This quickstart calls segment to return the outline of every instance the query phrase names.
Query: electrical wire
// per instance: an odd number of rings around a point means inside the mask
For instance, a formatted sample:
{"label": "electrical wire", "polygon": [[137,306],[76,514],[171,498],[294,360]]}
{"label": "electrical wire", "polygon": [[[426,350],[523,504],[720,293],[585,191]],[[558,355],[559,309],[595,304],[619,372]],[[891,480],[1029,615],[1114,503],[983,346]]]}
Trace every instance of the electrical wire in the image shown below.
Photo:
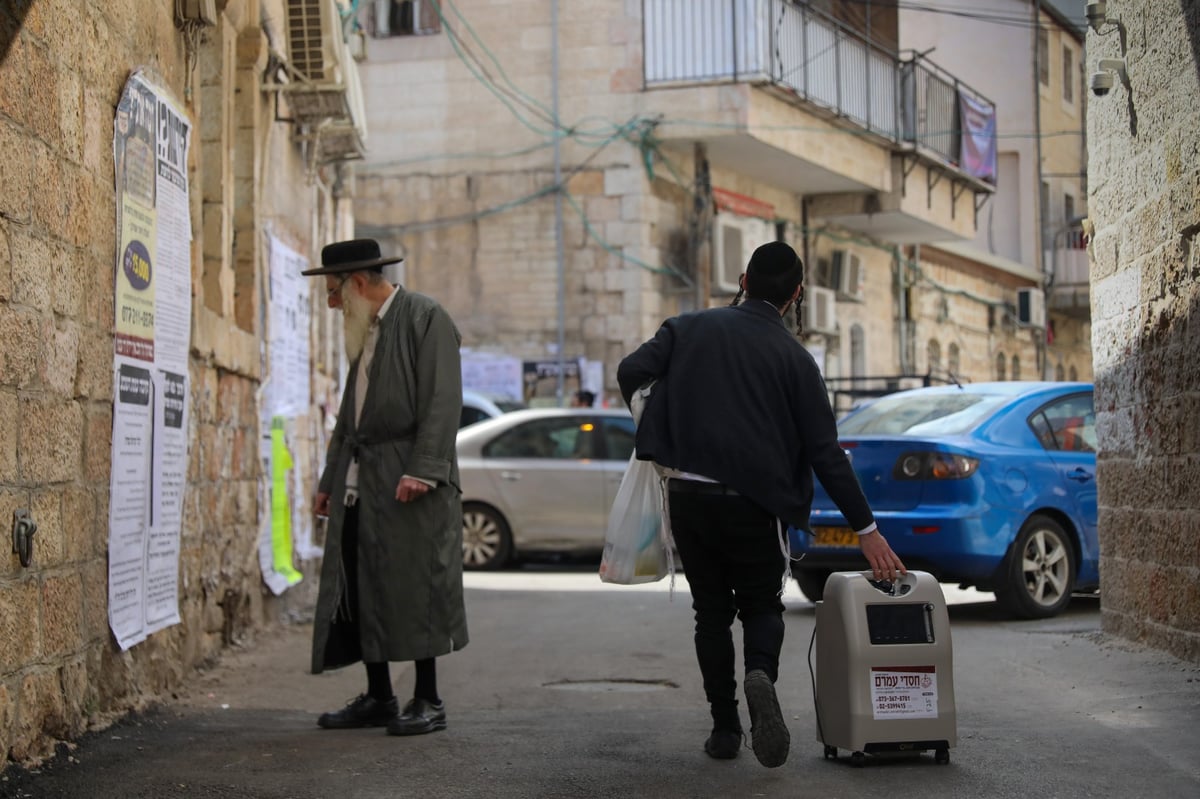
{"label": "electrical wire", "polygon": [[899,11],[910,11],[920,13],[938,14],[957,17],[986,23],[1032,30],[1036,29],[1053,30],[1058,27],[1043,25],[1029,14],[1024,14],[1017,12],[1008,12],[998,9],[980,9],[976,6],[962,6],[950,4],[938,5],[906,0],[845,0],[844,2],[856,5],[869,5],[881,8],[893,8]]}
{"label": "electrical wire", "polygon": [[[580,121],[599,120],[603,126],[594,131],[584,131],[580,125],[566,127],[542,104],[514,84],[499,61],[482,40],[454,3],[447,0],[429,0],[456,54],[476,80],[487,89],[526,127],[544,139],[540,143],[505,153],[464,153],[442,154],[396,160],[379,166],[393,166],[426,161],[481,157],[518,157],[551,146],[557,138],[573,137],[579,140],[609,134],[599,141],[593,152],[564,177],[561,183],[545,187],[522,197],[479,211],[402,226],[399,230],[418,231],[464,223],[504,212],[560,191],[581,219],[588,234],[607,251],[652,272],[673,275],[687,281],[687,276],[675,269],[655,267],[621,252],[596,232],[583,210],[565,188],[571,176],[578,173],[609,144],[619,138],[627,139],[641,154],[648,178],[654,181],[654,162],[664,164],[676,184],[694,199],[696,193],[664,152],[654,132],[657,127],[671,125],[741,130],[746,126],[733,123],[715,123],[699,120],[653,118],[636,116],[619,126],[598,117],[587,117]],[[983,13],[950,6],[941,7],[898,1],[893,5],[898,9],[950,14],[988,22],[1016,23],[1022,20],[999,13]],[[859,136],[872,135],[870,131],[825,126],[757,126],[761,130],[792,131]],[[990,305],[1000,304],[964,291],[941,286],[921,272],[919,264],[902,257],[907,269],[917,275],[916,279],[946,293],[959,294]],[[443,4],[449,7],[493,66],[504,86],[448,20],[442,8]],[[1059,131],[1044,133],[995,134],[995,138],[1046,138],[1083,135],[1081,131]],[[862,245],[874,247],[899,255],[899,249],[886,247],[868,239],[852,237],[846,239]],[[518,107],[554,129],[546,130],[535,126]],[[806,65],[834,47],[836,43],[806,58]],[[357,13],[360,0],[354,0],[346,16]],[[954,131],[946,131],[935,135],[950,135]],[[826,230],[816,235],[832,235]]]}

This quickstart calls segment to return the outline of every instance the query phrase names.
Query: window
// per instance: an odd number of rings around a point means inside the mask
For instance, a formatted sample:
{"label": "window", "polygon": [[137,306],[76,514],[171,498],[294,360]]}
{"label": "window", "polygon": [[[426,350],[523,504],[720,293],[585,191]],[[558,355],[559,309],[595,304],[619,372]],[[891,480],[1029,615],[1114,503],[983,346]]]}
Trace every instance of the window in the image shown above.
{"label": "window", "polygon": [[882,397],[853,414],[845,417],[838,425],[839,435],[957,435],[971,430],[1009,400],[1009,394],[994,395],[964,392],[933,395],[919,394],[914,396],[903,393]]}
{"label": "window", "polygon": [[1078,382],[1078,377],[1077,370],[1075,366],[1071,365],[1069,369],[1069,382]]}
{"label": "window", "polygon": [[1068,224],[1075,218],[1075,204],[1074,197],[1068,193],[1064,193],[1064,224]]}
{"label": "window", "polygon": [[960,372],[960,349],[956,343],[951,343],[948,348],[948,372],[952,378],[957,379]]}
{"label": "window", "polygon": [[1048,31],[1044,29],[1039,29],[1037,37],[1037,54],[1039,74],[1039,82],[1045,86],[1049,86],[1049,44]]}
{"label": "window", "polygon": [[1020,360],[1018,356],[1014,354],[1011,361],[1011,379],[1015,381],[1020,379],[1021,369]]}
{"label": "window", "polygon": [[1006,379],[1007,358],[1002,351],[996,355],[996,379],[1002,381]]}
{"label": "window", "polygon": [[594,457],[595,441],[595,424],[590,417],[566,416],[531,421],[506,431],[485,445],[482,450],[484,457],[495,458],[587,459]]}
{"label": "window", "polygon": [[623,418],[607,418],[603,420],[604,441],[605,449],[603,457],[608,460],[628,460],[633,452],[635,441],[635,426],[632,418]]}
{"label": "window", "polygon": [[1050,210],[1050,184],[1044,180],[1041,184],[1040,199],[1041,206],[1040,211],[1042,218],[1049,218]]}
{"label": "window", "polygon": [[1049,451],[1095,452],[1097,443],[1092,394],[1081,394],[1058,400],[1034,413],[1028,421],[1042,446]]}
{"label": "window", "polygon": [[1065,372],[1063,364],[1061,362],[1057,364],[1055,372],[1055,377],[1056,381],[1061,382],[1065,380]]}
{"label": "window", "polygon": [[428,0],[373,0],[368,5],[368,29],[372,36],[380,38],[438,33],[441,29],[441,20],[436,5]]}
{"label": "window", "polygon": [[465,405],[461,408],[459,426],[460,428],[491,418],[484,410]]}
{"label": "window", "polygon": [[927,373],[931,375],[941,372],[941,347],[938,339],[930,339],[927,345]]}
{"label": "window", "polygon": [[1074,104],[1074,84],[1075,80],[1074,61],[1074,54],[1070,47],[1064,45],[1062,50],[1063,66],[1062,76],[1063,94],[1063,99],[1066,104]]}
{"label": "window", "polygon": [[833,270],[830,258],[818,258],[815,273],[812,277],[811,285],[837,290],[838,286],[834,284]]}
{"label": "window", "polygon": [[851,378],[860,379],[866,377],[865,352],[865,335],[862,326],[858,324],[853,324],[850,331],[850,348]]}

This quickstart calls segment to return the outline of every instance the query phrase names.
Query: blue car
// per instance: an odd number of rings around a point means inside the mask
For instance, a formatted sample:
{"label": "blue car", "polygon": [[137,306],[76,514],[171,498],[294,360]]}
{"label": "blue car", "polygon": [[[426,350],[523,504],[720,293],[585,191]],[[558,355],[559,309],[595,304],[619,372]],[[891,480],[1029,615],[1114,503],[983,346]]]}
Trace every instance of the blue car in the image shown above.
{"label": "blue car", "polygon": [[[1087,383],[999,382],[914,389],[885,396],[838,421],[839,439],[853,465],[882,532],[908,568],[929,571],[939,580],[992,592],[1008,611],[1019,618],[1045,618],[1061,613],[1074,593],[1099,589],[1097,529],[1096,442],[1092,384]],[[818,482],[808,531],[789,529],[795,577],[805,597],[818,602],[830,572],[865,568],[855,534]]]}

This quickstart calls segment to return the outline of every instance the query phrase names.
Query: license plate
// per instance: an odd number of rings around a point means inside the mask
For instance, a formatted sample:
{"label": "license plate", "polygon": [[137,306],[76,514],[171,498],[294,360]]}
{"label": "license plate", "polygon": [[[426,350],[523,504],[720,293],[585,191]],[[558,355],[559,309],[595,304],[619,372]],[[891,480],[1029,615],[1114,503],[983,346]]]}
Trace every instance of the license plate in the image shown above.
{"label": "license plate", "polygon": [[813,547],[856,547],[858,543],[858,537],[854,530],[847,527],[826,527],[818,526],[813,528],[814,536],[810,542]]}

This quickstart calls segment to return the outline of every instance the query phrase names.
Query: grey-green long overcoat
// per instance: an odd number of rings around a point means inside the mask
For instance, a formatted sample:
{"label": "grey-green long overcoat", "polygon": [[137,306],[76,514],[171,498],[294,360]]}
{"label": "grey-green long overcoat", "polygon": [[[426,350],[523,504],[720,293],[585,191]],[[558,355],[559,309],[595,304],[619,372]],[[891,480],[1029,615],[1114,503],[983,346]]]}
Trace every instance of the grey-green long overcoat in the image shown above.
{"label": "grey-green long overcoat", "polygon": [[[358,662],[410,661],[439,656],[462,648],[468,641],[462,585],[462,536],[461,491],[455,447],[462,397],[459,333],[446,311],[430,298],[396,287],[396,294],[381,323],[359,427],[353,422],[356,363],[351,366],[318,490],[331,495],[327,533],[314,626],[312,666],[313,673]],[[358,618],[347,624],[342,552],[346,471],[356,451],[359,459],[358,540]],[[395,499],[396,486],[404,474],[436,481],[437,487],[416,500],[402,503]]]}

